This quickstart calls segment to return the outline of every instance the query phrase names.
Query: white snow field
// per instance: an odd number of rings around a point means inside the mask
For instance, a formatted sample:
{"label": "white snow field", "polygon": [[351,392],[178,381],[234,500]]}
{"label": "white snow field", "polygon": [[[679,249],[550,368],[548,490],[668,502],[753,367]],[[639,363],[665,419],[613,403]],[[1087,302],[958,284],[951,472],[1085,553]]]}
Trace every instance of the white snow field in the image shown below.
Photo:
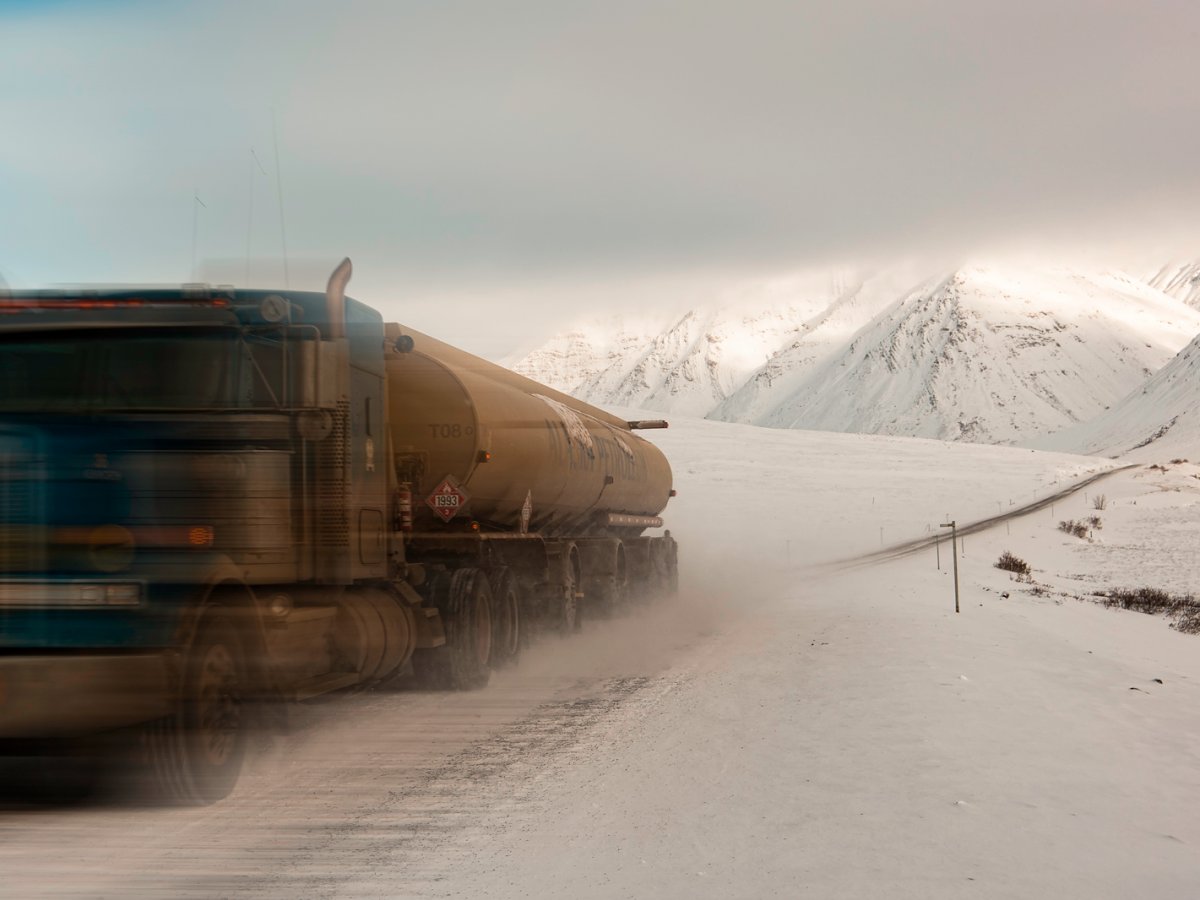
{"label": "white snow field", "polygon": [[[485,691],[461,694],[378,692],[319,703],[298,714],[291,734],[272,740],[228,801],[200,811],[103,804],[84,809],[0,807],[0,894],[13,897],[912,898],[1196,898],[1200,881],[1200,636],[1178,633],[1162,618],[1102,607],[1084,598],[1094,590],[1146,586],[1200,593],[1195,536],[1200,500],[1200,467],[1190,463],[1119,470],[1050,506],[967,536],[959,551],[961,613],[956,614],[948,544],[887,562],[841,566],[828,563],[929,534],[949,516],[961,524],[1012,510],[1121,465],[1113,460],[922,440],[775,430],[679,418],[668,431],[646,433],[670,455],[680,491],[665,515],[681,546],[684,580],[679,598],[533,647],[517,669],[501,671]],[[992,565],[1005,549],[1031,563],[1033,583],[1022,583]],[[1090,542],[1058,531],[1059,520],[1101,517]]]}

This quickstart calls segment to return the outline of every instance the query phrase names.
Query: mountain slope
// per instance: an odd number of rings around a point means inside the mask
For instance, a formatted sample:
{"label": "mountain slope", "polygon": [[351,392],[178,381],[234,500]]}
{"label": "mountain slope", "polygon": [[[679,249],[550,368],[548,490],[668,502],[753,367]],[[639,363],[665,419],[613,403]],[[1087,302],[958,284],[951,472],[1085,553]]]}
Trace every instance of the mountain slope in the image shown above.
{"label": "mountain slope", "polygon": [[1200,332],[1200,311],[1146,283],[1117,272],[1085,273],[1062,269],[1023,270],[968,267],[934,278],[914,270],[799,278],[754,291],[720,306],[691,310],[655,333],[648,321],[589,326],[558,337],[516,364],[516,370],[592,402],[787,428],[876,433],[993,443],[1024,443],[1095,416],[1137,388]]}
{"label": "mountain slope", "polygon": [[683,314],[655,333],[647,333],[648,320],[613,319],[589,324],[556,337],[512,366],[520,373],[597,404],[621,405],[699,416],[706,415],[770,360],[779,347],[795,340],[805,329],[805,323],[823,313],[841,294],[858,289],[859,280],[851,273],[824,273],[754,286],[725,304],[699,307]]}
{"label": "mountain slope", "polygon": [[1122,456],[1134,459],[1156,459],[1161,462],[1177,456],[1197,458],[1200,447],[1200,335],[1142,386],[1091,420],[1038,441],[1038,446],[1080,453]]}
{"label": "mountain slope", "polygon": [[781,427],[891,434],[988,443],[1018,443],[1094,416],[1161,367],[1188,335],[1200,332],[1200,315],[1156,291],[1119,276],[1048,272],[1011,274],[988,269],[961,270],[930,290],[914,292],[881,314],[854,337],[841,353],[824,361],[768,412],[752,419],[753,423]]}
{"label": "mountain slope", "polygon": [[1163,267],[1147,281],[1150,285],[1173,297],[1183,301],[1193,308],[1200,309],[1200,262],[1171,263]]}

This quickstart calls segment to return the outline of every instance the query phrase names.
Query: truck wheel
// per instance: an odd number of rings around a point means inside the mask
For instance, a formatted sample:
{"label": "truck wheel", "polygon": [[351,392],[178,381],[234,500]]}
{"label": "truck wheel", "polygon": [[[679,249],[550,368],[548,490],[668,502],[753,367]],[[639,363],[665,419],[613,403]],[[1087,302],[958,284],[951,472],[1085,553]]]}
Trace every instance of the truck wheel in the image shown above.
{"label": "truck wheel", "polygon": [[670,535],[669,530],[664,537],[667,543],[667,554],[666,554],[668,573],[667,582],[667,591],[669,596],[674,596],[678,594],[679,583],[678,562],[678,545]]}
{"label": "truck wheel", "polygon": [[580,631],[582,627],[583,617],[578,595],[579,588],[573,568],[568,565],[564,583],[561,589],[561,597],[557,614],[557,630],[564,635]]}
{"label": "truck wheel", "polygon": [[605,576],[589,580],[587,593],[588,607],[588,614],[601,618],[611,618],[619,609],[621,605],[621,592],[615,576]]}
{"label": "truck wheel", "polygon": [[445,645],[435,648],[419,650],[413,656],[414,673],[420,686],[435,689],[467,690],[485,687],[490,677],[489,662],[492,644],[491,591],[484,573],[477,568],[461,568],[448,576],[438,576],[432,589],[432,601],[441,613],[446,639]]}
{"label": "truck wheel", "polygon": [[246,698],[248,683],[246,659],[237,629],[226,616],[215,615],[201,624],[185,662],[179,708],[175,714],[153,725],[149,737],[150,749],[160,783],[170,798],[186,803],[208,804],[224,798],[232,791],[240,772],[247,745],[248,731]]}
{"label": "truck wheel", "polygon": [[677,573],[673,576],[669,553],[669,546],[661,539],[651,539],[650,550],[650,599],[659,600],[674,593],[677,588]]}
{"label": "truck wheel", "polygon": [[495,668],[515,663],[519,656],[522,642],[519,592],[517,579],[509,568],[503,567],[491,571],[488,576],[492,597],[492,628],[491,667]]}

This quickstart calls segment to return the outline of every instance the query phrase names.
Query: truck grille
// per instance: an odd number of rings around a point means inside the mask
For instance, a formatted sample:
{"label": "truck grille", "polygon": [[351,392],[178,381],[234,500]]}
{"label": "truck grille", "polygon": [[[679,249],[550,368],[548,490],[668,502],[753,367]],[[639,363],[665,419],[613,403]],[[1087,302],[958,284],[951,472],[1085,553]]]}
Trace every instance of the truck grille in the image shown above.
{"label": "truck grille", "polygon": [[12,434],[0,434],[0,571],[19,571],[39,568],[43,551],[37,506],[41,483],[35,460],[26,441]]}
{"label": "truck grille", "polygon": [[335,411],[332,432],[318,445],[317,520],[319,557],[324,557],[325,566],[343,564],[349,547],[349,524],[347,514],[347,467],[349,459],[349,403],[340,400]]}

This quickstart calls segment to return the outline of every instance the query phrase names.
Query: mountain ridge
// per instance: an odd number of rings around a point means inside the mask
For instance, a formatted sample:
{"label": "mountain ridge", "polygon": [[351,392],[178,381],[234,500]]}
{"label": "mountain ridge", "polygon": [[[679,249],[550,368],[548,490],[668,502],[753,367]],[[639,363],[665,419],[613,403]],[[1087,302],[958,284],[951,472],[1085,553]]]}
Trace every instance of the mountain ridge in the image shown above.
{"label": "mountain ridge", "polygon": [[[1084,271],[1060,267],[1012,268],[974,265],[929,275],[912,269],[826,274],[747,294],[723,304],[689,310],[656,330],[646,321],[634,328],[616,318],[603,326],[582,326],[554,338],[516,363],[515,370],[591,402],[775,427],[883,434],[1023,445],[1093,418],[1134,391],[1200,334],[1200,310],[1179,295],[1191,276],[1176,268],[1171,276],[1141,280],[1119,271]],[[1151,282],[1175,287],[1171,294]]]}

